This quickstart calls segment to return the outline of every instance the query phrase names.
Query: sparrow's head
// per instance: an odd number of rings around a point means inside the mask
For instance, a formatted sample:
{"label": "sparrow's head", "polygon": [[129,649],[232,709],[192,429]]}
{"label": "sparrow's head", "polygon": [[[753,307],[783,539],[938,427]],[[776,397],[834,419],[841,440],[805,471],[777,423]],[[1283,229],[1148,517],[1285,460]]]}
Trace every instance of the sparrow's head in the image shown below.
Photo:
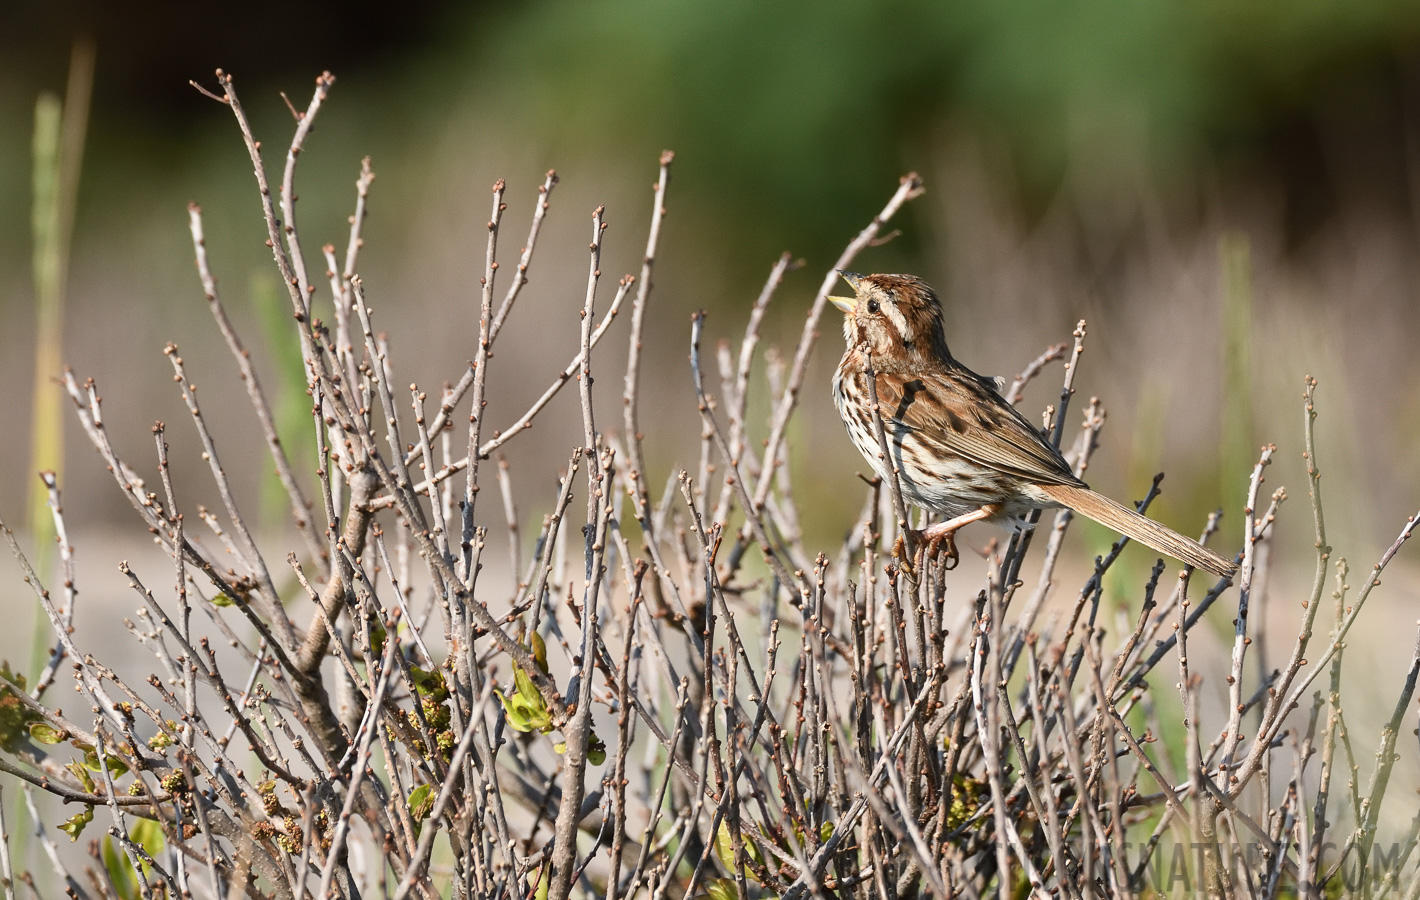
{"label": "sparrow's head", "polygon": [[831,303],[845,313],[844,334],[850,348],[866,343],[873,356],[874,367],[881,372],[899,368],[927,370],[951,360],[944,336],[940,303],[933,289],[915,276],[891,274],[861,275],[841,269],[839,273],[855,292],[855,297],[828,297]]}

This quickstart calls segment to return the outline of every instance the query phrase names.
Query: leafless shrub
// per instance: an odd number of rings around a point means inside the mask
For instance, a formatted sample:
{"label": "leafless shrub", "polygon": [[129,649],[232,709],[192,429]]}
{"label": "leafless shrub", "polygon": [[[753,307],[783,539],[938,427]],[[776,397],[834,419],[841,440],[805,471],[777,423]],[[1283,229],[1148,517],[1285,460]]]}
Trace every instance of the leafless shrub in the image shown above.
{"label": "leafless shrub", "polygon": [[[138,515],[171,555],[172,574],[125,572],[140,604],[133,633],[159,663],[147,686],[131,684],[71,639],[74,573],[56,483],[49,477],[64,588],[57,600],[41,583],[8,528],[3,531],[58,636],[49,664],[32,687],[6,667],[0,700],[0,769],[79,808],[61,827],[76,840],[95,816],[108,820],[105,864],[74,870],[36,815],[34,825],[65,891],[77,897],[688,897],[1135,896],[1197,891],[1222,896],[1330,895],[1352,887],[1346,867],[1369,874],[1364,890],[1420,892],[1414,861],[1420,817],[1379,868],[1370,866],[1402,718],[1420,673],[1420,642],[1366,787],[1352,779],[1349,809],[1332,794],[1338,747],[1351,754],[1339,697],[1343,639],[1416,519],[1412,518],[1348,603],[1348,571],[1328,546],[1312,437],[1315,381],[1305,385],[1305,435],[1316,543],[1316,574],[1286,666],[1259,676],[1244,663],[1261,628],[1248,611],[1285,491],[1261,492],[1274,447],[1263,449],[1247,490],[1240,584],[1201,585],[1158,562],[1139,591],[1132,627],[1108,633],[1101,587],[1125,542],[1100,559],[1071,602],[1051,607],[1069,512],[990,549],[986,583],[973,586],[934,563],[908,578],[889,553],[908,516],[895,485],[869,484],[861,517],[831,556],[804,546],[788,467],[789,433],[834,272],[826,273],[791,360],[768,354],[771,416],[762,442],[747,415],[761,319],[792,259],[774,265],[738,348],[718,348],[719,396],[708,394],[700,350],[703,315],[692,318],[691,361],[704,426],[698,474],[676,473],[657,497],[641,454],[639,350],[673,156],[663,155],[643,265],[608,294],[601,286],[602,209],[594,212],[580,341],[565,369],[518,421],[495,432],[483,419],[490,352],[525,283],[556,176],[539,187],[530,234],[500,297],[497,252],[506,186],[494,185],[474,362],[430,414],[426,392],[397,393],[394,363],[374,329],[358,267],[370,167],[363,167],[344,260],[325,247],[325,280],[315,277],[295,224],[294,177],[298,155],[334,79],[324,74],[297,125],[275,193],[230,78],[219,71],[217,100],[231,107],[250,152],[275,263],[287,287],[311,396],[318,461],[288,458],[258,378],[217,294],[196,206],[190,220],[200,279],[266,438],[302,544],[282,560],[261,548],[242,516],[176,347],[167,352],[225,508],[190,528],[168,469],[163,425],[153,428],[160,486],[148,486],[109,444],[96,385],[65,374],[83,428]],[[485,463],[573,380],[580,394],[584,429],[525,565],[505,467],[498,470],[503,505],[479,496],[490,481]],[[1230,671],[1207,675],[1229,694],[1221,723],[1201,704],[1203,678],[1186,653],[1198,621],[1220,600],[1237,605]],[[593,353],[625,302],[631,319],[620,434],[593,418]],[[1024,369],[1008,396],[1068,352],[1064,389],[1046,421],[1057,444],[1065,435],[1085,323],[1069,345],[1053,346]],[[510,597],[479,583],[482,555],[501,526],[521,580]],[[834,265],[845,267],[922,186],[911,174]],[[1088,403],[1070,457],[1083,472],[1105,419],[1098,399]],[[86,713],[65,716],[44,694],[68,670]],[[36,880],[13,859],[0,821],[0,856],[8,897]],[[1162,719],[1159,687],[1176,668],[1184,725]],[[1334,578],[1331,637],[1318,649],[1312,631]],[[578,491],[587,502],[580,547],[569,528]],[[1023,594],[1022,565],[1041,542],[1035,585]],[[292,621],[292,593],[310,600],[310,622]],[[1158,736],[1172,734],[1187,767],[1179,771]],[[219,660],[207,623],[236,651]],[[1297,715],[1323,671],[1331,684]]]}

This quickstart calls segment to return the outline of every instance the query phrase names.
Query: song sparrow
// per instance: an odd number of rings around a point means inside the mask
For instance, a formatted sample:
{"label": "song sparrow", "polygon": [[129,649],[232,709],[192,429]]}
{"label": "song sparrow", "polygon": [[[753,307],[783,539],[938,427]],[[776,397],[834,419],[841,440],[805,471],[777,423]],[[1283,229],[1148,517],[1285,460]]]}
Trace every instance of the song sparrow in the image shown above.
{"label": "song sparrow", "polygon": [[1094,491],[1076,476],[1058,451],[1000,395],[996,382],[970,371],[951,355],[944,337],[939,299],[927,284],[909,275],[869,275],[839,272],[857,293],[855,298],[829,297],[846,315],[844,330],[847,348],[833,379],[834,402],[853,442],[881,477],[890,472],[875,434],[866,377],[870,354],[880,414],[905,500],[947,518],[923,532],[929,545],[948,538],[963,525],[980,520],[1003,520],[1018,527],[1032,509],[1067,507],[1160,552],[1223,577],[1233,577],[1237,565],[1195,542]]}

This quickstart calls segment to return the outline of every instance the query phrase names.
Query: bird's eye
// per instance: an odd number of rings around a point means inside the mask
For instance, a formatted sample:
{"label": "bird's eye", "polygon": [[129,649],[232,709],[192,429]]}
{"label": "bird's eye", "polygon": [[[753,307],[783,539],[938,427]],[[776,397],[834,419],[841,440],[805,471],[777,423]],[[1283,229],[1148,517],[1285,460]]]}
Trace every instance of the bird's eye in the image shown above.
{"label": "bird's eye", "polygon": [[867,306],[867,311],[871,314],[875,314],[879,312],[880,306],[877,300],[873,299],[868,301]]}

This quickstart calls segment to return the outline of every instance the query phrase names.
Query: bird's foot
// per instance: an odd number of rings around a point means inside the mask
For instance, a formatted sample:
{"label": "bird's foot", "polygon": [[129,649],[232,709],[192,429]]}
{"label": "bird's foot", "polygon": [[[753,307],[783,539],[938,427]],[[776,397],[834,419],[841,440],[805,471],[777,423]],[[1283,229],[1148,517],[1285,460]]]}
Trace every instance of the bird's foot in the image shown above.
{"label": "bird's foot", "polygon": [[956,531],[968,524],[995,516],[1001,510],[997,504],[988,504],[976,510],[930,526],[918,535],[925,542],[928,554],[935,554],[944,543],[946,554],[944,561],[944,569],[948,571],[955,568],[959,561],[959,557],[954,538]]}
{"label": "bird's foot", "polygon": [[[896,569],[911,583],[915,585],[922,552],[921,532],[909,529],[899,534],[894,542],[891,553]],[[912,538],[910,545],[914,547],[916,552],[909,554],[908,549],[909,543],[908,538],[910,534]]]}
{"label": "bird's foot", "polygon": [[[944,563],[944,572],[955,568],[960,560],[954,537],[955,530],[939,531],[930,528],[923,531],[911,530],[898,536],[893,546],[892,555],[898,570],[910,581],[915,584],[923,564],[935,562],[941,559]],[[907,550],[909,544],[915,549],[910,555]],[[941,555],[945,548],[945,556]]]}
{"label": "bird's foot", "polygon": [[[943,571],[952,571],[959,562],[959,554],[955,542],[955,530],[934,536],[926,536],[926,542],[925,553],[932,559],[942,558],[943,563]],[[941,555],[944,549],[945,555]]]}

